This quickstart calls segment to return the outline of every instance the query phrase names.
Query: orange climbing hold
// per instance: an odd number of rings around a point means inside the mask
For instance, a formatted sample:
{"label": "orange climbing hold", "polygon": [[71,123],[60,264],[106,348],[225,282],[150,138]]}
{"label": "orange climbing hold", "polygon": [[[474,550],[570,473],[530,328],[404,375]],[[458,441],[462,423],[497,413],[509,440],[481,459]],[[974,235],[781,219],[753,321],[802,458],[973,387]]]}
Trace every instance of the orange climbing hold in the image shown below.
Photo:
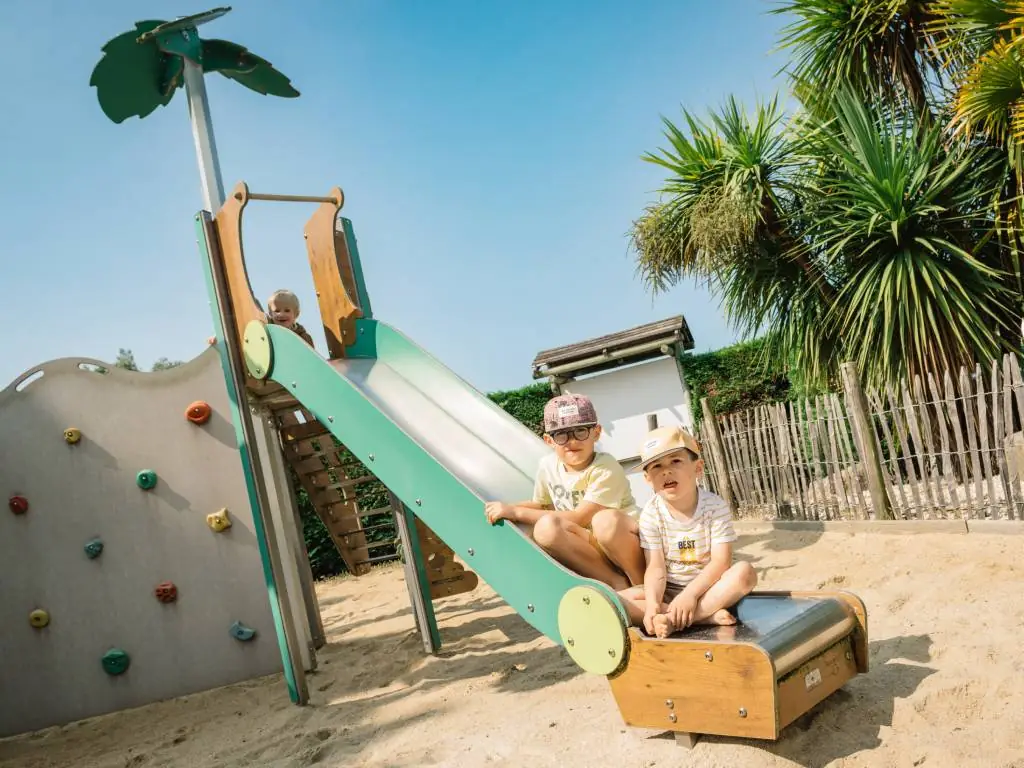
{"label": "orange climbing hold", "polygon": [[201,425],[207,422],[210,418],[212,414],[211,406],[205,401],[197,400],[189,405],[186,411],[186,418],[194,424]]}

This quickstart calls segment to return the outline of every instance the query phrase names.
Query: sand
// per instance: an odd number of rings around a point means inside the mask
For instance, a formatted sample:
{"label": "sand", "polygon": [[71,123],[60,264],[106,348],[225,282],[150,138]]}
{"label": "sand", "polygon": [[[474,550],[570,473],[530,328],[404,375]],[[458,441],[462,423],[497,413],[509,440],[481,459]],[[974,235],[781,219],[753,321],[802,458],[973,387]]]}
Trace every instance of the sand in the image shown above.
{"label": "sand", "polygon": [[320,585],[319,595],[330,642],[320,651],[321,668],[310,677],[311,706],[292,706],[280,675],[0,741],[0,768],[117,768],[163,766],[194,768],[341,766],[674,766],[972,766],[1024,768],[1024,536],[992,534],[767,533],[741,536],[738,555],[755,565],[764,586],[776,589],[841,586],[859,594],[869,606],[871,672],[855,679],[784,732],[777,743],[705,736],[691,752],[676,746],[669,734],[624,727],[605,679],[581,673],[562,650],[529,627],[483,584],[475,592],[438,602],[443,649],[427,658],[416,635],[400,567],[386,567],[360,579],[344,578]]}

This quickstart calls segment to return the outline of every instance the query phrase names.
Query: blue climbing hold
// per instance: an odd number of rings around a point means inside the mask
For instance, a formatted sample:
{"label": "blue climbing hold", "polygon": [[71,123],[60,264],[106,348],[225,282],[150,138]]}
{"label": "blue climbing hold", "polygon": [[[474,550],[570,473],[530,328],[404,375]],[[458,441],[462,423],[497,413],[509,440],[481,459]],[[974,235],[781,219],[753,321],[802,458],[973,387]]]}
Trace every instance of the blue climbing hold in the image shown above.
{"label": "blue climbing hold", "polygon": [[103,542],[98,538],[93,538],[84,545],[84,551],[89,559],[95,559],[102,553],[104,546]]}
{"label": "blue climbing hold", "polygon": [[249,641],[255,636],[256,632],[255,630],[236,621],[231,627],[230,630],[231,635],[236,639],[240,641]]}

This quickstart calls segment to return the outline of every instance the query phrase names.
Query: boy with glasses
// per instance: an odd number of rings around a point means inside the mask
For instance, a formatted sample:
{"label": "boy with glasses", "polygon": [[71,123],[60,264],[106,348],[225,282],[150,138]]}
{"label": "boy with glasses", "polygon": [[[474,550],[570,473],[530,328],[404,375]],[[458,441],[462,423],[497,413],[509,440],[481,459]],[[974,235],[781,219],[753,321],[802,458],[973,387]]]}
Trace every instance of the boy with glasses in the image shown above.
{"label": "boy with glasses", "polygon": [[646,561],[640,547],[637,506],[624,470],[612,455],[594,448],[602,432],[593,403],[584,395],[564,394],[551,399],[545,406],[543,439],[554,451],[539,464],[532,500],[512,504],[496,501],[486,503],[485,512],[492,525],[503,519],[523,524],[538,545],[554,558],[584,577],[599,579],[618,591],[642,583]]}

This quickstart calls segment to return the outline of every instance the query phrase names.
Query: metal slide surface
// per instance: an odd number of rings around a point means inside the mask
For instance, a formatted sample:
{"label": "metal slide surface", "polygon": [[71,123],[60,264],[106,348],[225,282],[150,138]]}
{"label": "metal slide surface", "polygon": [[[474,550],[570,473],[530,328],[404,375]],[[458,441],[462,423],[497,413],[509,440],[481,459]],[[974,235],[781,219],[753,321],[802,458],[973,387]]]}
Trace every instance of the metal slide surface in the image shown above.
{"label": "metal slide surface", "polygon": [[485,581],[527,621],[554,641],[562,644],[557,621],[559,600],[571,587],[586,584],[606,594],[623,614],[619,600],[605,584],[578,576],[542,552],[515,524],[490,525],[484,514],[484,502],[491,500],[524,500],[531,497],[536,464],[549,450],[537,436],[393,328],[373,320],[358,321],[359,340],[348,359],[328,362],[293,333],[277,326],[266,326],[274,353],[270,378],[283,385]]}

